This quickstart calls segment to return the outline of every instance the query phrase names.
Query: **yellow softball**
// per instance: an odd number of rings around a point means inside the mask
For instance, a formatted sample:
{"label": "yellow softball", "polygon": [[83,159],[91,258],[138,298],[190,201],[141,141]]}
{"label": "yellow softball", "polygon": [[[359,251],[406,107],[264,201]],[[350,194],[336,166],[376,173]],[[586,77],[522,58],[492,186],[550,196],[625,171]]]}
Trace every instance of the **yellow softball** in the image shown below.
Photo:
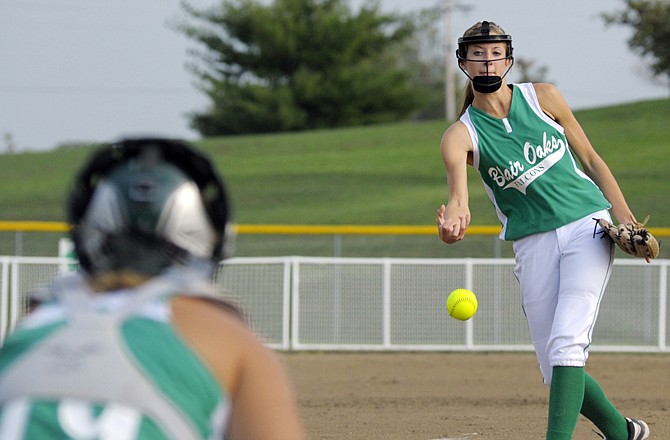
{"label": "yellow softball", "polygon": [[477,296],[470,290],[462,288],[459,288],[452,291],[447,298],[446,305],[447,310],[450,316],[461,321],[465,321],[471,318],[477,311],[478,307]]}

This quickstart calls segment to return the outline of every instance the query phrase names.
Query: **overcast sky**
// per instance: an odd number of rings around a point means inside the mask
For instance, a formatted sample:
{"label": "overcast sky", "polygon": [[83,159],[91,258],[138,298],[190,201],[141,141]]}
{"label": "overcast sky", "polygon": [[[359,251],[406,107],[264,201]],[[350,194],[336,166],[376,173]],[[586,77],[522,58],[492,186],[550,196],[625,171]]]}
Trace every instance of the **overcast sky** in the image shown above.
{"label": "overcast sky", "polygon": [[[193,85],[193,77],[185,68],[190,41],[166,25],[182,14],[178,0],[1,0],[0,8],[0,151],[6,151],[8,133],[19,151],[50,149],[67,142],[108,141],[124,135],[151,134],[197,139],[199,135],[188,128],[187,113],[206,108],[207,100]],[[589,108],[668,96],[668,87],[653,83],[642,71],[640,59],[625,45],[631,30],[618,26],[606,28],[598,13],[624,8],[622,0],[505,1],[475,0],[454,3],[470,9],[456,8],[452,16],[454,39],[475,21],[488,20],[496,22],[512,35],[516,55],[548,68],[547,78],[555,82],[573,109]],[[380,0],[385,11],[407,12],[440,4],[434,0]],[[189,0],[197,7],[216,5],[218,0]],[[360,5],[359,0],[352,0],[352,6]]]}

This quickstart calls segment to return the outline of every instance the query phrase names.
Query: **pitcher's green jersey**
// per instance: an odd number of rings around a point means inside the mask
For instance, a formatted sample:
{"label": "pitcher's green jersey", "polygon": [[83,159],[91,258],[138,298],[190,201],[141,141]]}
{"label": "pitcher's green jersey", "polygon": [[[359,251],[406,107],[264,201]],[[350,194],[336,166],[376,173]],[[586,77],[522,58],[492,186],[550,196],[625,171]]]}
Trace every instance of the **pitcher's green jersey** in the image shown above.
{"label": "pitcher's green jersey", "polygon": [[21,323],[5,342],[0,352],[0,438],[4,440],[91,439],[148,440],[187,439],[222,439],[228,422],[230,402],[229,397],[197,355],[185,344],[170,324],[169,296],[157,298],[124,315],[117,313],[136,295],[130,291],[99,296],[91,302],[86,313],[72,313],[71,307],[61,302],[43,305]]}
{"label": "pitcher's green jersey", "polygon": [[591,213],[611,207],[609,203],[595,184],[580,168],[573,157],[562,127],[542,111],[532,83],[512,85],[513,95],[510,109],[507,118],[496,118],[470,105],[460,120],[466,125],[473,144],[473,165],[479,172],[503,228],[500,237],[506,240],[513,240],[533,234],[556,229]]}

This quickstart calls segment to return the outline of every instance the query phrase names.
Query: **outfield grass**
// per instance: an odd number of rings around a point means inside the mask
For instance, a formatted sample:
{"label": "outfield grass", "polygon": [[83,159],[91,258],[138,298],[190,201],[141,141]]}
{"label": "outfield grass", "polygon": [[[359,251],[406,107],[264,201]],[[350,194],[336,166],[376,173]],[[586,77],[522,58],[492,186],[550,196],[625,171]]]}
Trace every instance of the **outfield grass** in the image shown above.
{"label": "outfield grass", "polygon": [[[211,155],[225,176],[234,201],[235,221],[246,224],[348,224],[433,225],[436,208],[446,200],[446,180],[439,152],[439,140],[446,126],[444,120],[312,131],[308,132],[211,138],[197,142],[197,146]],[[653,226],[670,227],[670,181],[666,173],[667,155],[670,150],[670,99],[663,99],[576,112],[577,116],[596,148],[613,170],[633,210],[640,219],[651,212]],[[90,152],[90,148],[79,147],[1,156],[0,167],[3,183],[0,189],[0,220],[29,220],[64,221],[64,198],[74,174]],[[470,200],[473,225],[495,225],[497,220],[476,173],[470,169]]]}

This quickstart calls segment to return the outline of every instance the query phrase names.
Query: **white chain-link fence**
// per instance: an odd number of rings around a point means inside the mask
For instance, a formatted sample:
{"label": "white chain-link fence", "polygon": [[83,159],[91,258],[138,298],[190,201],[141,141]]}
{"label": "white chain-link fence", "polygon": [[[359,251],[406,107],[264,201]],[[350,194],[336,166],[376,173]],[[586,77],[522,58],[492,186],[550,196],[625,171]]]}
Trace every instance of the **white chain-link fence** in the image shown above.
{"label": "white chain-link fence", "polygon": [[[524,317],[520,305],[518,283],[513,275],[513,259],[420,259],[374,258],[260,257],[256,258],[233,258],[222,264],[214,279],[216,290],[238,302],[246,313],[251,325],[269,346],[283,350],[354,350],[427,351],[469,350],[488,351],[532,350]],[[643,260],[618,259],[600,309],[599,320],[594,333],[593,350],[641,352],[668,352],[668,270],[670,260],[664,259],[647,264]],[[47,286],[60,272],[77,269],[71,260],[59,258],[19,257],[0,257],[0,341],[8,334],[27,309],[29,294]],[[447,316],[445,304],[448,293],[459,286],[469,288],[479,296],[479,309],[475,317],[465,323]]]}

